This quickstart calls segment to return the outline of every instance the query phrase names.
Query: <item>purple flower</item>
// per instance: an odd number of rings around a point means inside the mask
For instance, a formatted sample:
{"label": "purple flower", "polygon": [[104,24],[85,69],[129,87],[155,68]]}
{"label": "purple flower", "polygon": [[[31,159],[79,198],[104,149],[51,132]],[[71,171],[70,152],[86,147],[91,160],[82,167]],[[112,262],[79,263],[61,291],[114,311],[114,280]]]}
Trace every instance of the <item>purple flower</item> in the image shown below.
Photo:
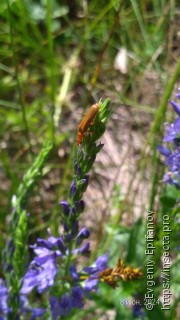
{"label": "purple flower", "polygon": [[167,157],[166,158],[165,162],[169,167],[172,172],[177,172],[175,173],[179,172],[180,168],[180,151],[178,147],[174,152],[173,152]]}
{"label": "purple flower", "polygon": [[[43,308],[32,308],[30,305],[28,300],[26,296],[21,294],[20,299],[20,305],[19,314],[22,315],[31,314],[30,320],[34,320],[38,318],[36,317],[40,317],[45,314],[46,310]],[[5,284],[5,282],[4,284],[1,278],[0,281],[0,319],[4,320],[8,319],[6,317],[7,314],[11,315],[11,310],[8,306],[8,302],[9,294],[8,290]]]}
{"label": "purple flower", "polygon": [[62,223],[64,230],[64,231],[66,234],[69,230],[69,228],[66,222],[63,221]]}
{"label": "purple flower", "polygon": [[54,283],[55,277],[57,272],[57,268],[56,264],[52,262],[51,264],[49,263],[45,266],[44,264],[43,267],[39,267],[36,265],[34,265],[34,269],[33,270],[33,265],[30,265],[30,267],[24,277],[23,281],[23,285],[21,289],[21,293],[23,294],[27,294],[31,291],[36,287],[37,287],[38,292],[41,293],[49,287],[51,287]]}
{"label": "purple flower", "polygon": [[[158,146],[158,148],[159,152],[165,156],[165,163],[169,168],[169,172],[165,174],[163,178],[163,182],[174,185],[178,188],[180,188],[180,105],[173,101],[170,101],[171,104],[175,111],[179,116],[172,124],[167,124],[166,127],[166,134],[163,140],[163,141],[171,143],[171,149],[167,148],[163,146]],[[179,100],[180,98],[180,93],[179,92],[176,96]]]}
{"label": "purple flower", "polygon": [[[58,237],[58,238],[51,236],[47,239],[47,240],[39,238],[37,240],[37,244],[29,246],[32,248],[33,248],[35,253],[39,254],[42,247],[42,253],[44,256],[44,248],[51,250],[59,250],[63,252],[67,249],[66,248],[63,240],[62,237]],[[61,255],[60,253],[59,251],[59,255]]]}
{"label": "purple flower", "polygon": [[85,239],[89,237],[90,233],[88,229],[84,227],[85,228],[82,228],[79,232],[77,236],[77,239]]}
{"label": "purple flower", "polygon": [[178,117],[175,121],[174,123],[170,124],[166,124],[166,134],[163,140],[165,142],[174,142],[174,140],[180,137],[180,117]]}
{"label": "purple flower", "polygon": [[79,184],[81,187],[82,192],[85,192],[87,188],[89,179],[89,175],[85,175],[85,177],[79,181]]}
{"label": "purple flower", "polygon": [[79,248],[73,250],[73,254],[76,255],[81,253],[82,254],[89,254],[90,250],[89,251],[90,245],[90,244],[91,243],[87,242],[84,244]]}
{"label": "purple flower", "polygon": [[180,188],[180,184],[179,182],[171,172],[170,172],[166,174],[165,174],[162,181],[169,184],[174,185],[179,189]]}
{"label": "purple flower", "polygon": [[82,173],[81,170],[81,169],[76,159],[74,162],[74,167],[75,175],[76,173],[79,178],[80,178]]}
{"label": "purple flower", "polygon": [[96,290],[97,289],[97,285],[99,281],[99,273],[107,268],[108,259],[108,255],[107,253],[103,255],[99,257],[98,257],[94,264],[90,267],[87,267],[82,270],[89,275],[88,279],[85,281],[84,288],[88,291]]}
{"label": "purple flower", "polygon": [[74,281],[78,281],[80,278],[79,274],[78,274],[75,266],[73,265],[71,266],[70,267],[70,271],[71,277],[72,277]]}
{"label": "purple flower", "polygon": [[66,316],[70,314],[72,308],[72,304],[71,297],[67,294],[65,294],[61,296],[59,303],[60,309],[60,314],[58,315],[62,316],[64,315]]}
{"label": "purple flower", "polygon": [[66,201],[61,201],[60,204],[62,206],[64,214],[66,215],[70,215],[69,214],[71,208],[70,204]]}
{"label": "purple flower", "polygon": [[53,296],[54,297],[50,297],[50,303],[51,313],[54,320],[58,319],[60,314],[60,307],[58,298]]}
{"label": "purple flower", "polygon": [[[64,249],[63,245],[62,238],[55,238],[51,236],[48,240],[38,239],[36,245],[32,246],[35,253],[37,255],[31,263],[26,274],[25,275],[23,281],[23,285],[21,289],[21,293],[26,294],[28,293],[36,287],[39,293],[41,293],[49,287],[53,285],[54,281],[57,271],[57,257],[62,257],[62,252],[58,249]],[[52,250],[48,249],[51,248]]]}
{"label": "purple flower", "polygon": [[2,312],[3,315],[9,314],[7,313],[11,310],[10,309],[8,306],[8,301],[9,295],[8,290],[3,280],[1,278],[0,281],[0,316]]}
{"label": "purple flower", "polygon": [[41,317],[45,314],[46,310],[43,308],[31,308],[31,320],[36,320],[36,319]]}
{"label": "purple flower", "polygon": [[59,316],[69,316],[73,308],[83,308],[84,304],[84,289],[79,286],[75,286],[77,287],[73,287],[71,291],[62,295],[61,298],[54,297],[54,296],[50,298],[50,302],[51,312],[54,320],[59,319]]}
{"label": "purple flower", "polygon": [[75,201],[74,205],[75,203],[75,209],[76,213],[80,214],[81,213],[84,211],[85,204],[83,200],[79,200],[81,201]]}
{"label": "purple flower", "polygon": [[163,146],[158,146],[157,148],[159,152],[163,155],[167,157],[168,156],[171,154],[171,151],[167,148]]}
{"label": "purple flower", "polygon": [[144,310],[143,310],[141,305],[139,304],[134,304],[132,308],[133,316],[135,318],[142,319],[142,320],[146,317],[145,316]]}
{"label": "purple flower", "polygon": [[67,293],[63,295],[62,295],[60,299],[59,299],[56,297],[51,297],[50,300],[51,312],[54,320],[59,319],[59,316],[68,316],[70,313],[72,309],[72,304],[71,297]]}
{"label": "purple flower", "polygon": [[102,271],[107,268],[108,258],[109,260],[108,253],[105,254],[97,258],[96,263],[95,261],[96,266],[99,270],[99,272]]}
{"label": "purple flower", "polygon": [[27,298],[25,295],[21,295],[20,299],[20,303],[21,313],[24,315],[31,313],[31,317],[30,320],[34,320],[38,318],[43,316],[45,314],[46,310],[45,308],[35,308],[31,307]]}
{"label": "purple flower", "polygon": [[83,288],[82,288],[80,286],[72,288],[72,293],[71,297],[72,301],[72,307],[75,308],[83,308],[84,304],[84,293]]}
{"label": "purple flower", "polygon": [[91,267],[87,267],[83,269],[85,272],[89,274],[89,275],[96,274],[106,269],[107,267],[108,259],[108,255],[107,253],[103,255],[97,258],[97,259]]}
{"label": "purple flower", "polygon": [[57,237],[57,245],[61,253],[64,255],[67,249],[67,247],[66,247],[62,238],[63,237],[59,237],[58,239]]}
{"label": "purple flower", "polygon": [[99,280],[97,276],[95,275],[93,276],[91,276],[85,281],[84,288],[86,291],[97,291],[97,286],[99,282]]}
{"label": "purple flower", "polygon": [[[50,287],[54,285],[55,279],[58,269],[57,258],[62,258],[67,255],[69,251],[64,242],[63,238],[61,237],[56,238],[51,236],[46,240],[42,239],[38,239],[36,244],[31,247],[36,255],[30,265],[23,279],[23,284],[21,290],[21,294],[29,294],[35,287],[40,294]],[[80,241],[80,245],[83,240],[89,236],[89,232],[86,228],[82,228],[77,236],[78,228],[78,223],[76,220],[73,225],[71,233],[67,234],[71,239],[76,236],[77,242]],[[73,255],[81,254],[85,254],[89,253],[89,243],[87,242],[80,247],[75,249],[72,251]]]}
{"label": "purple flower", "polygon": [[[175,112],[180,116],[180,105],[179,105],[175,102],[171,100],[170,102],[173,107]],[[177,94],[176,97],[178,98],[180,95],[180,94]]]}
{"label": "purple flower", "polygon": [[38,247],[36,243],[34,246],[30,246],[33,247],[34,252],[37,256],[38,257],[35,257],[32,263],[34,266],[34,262],[38,265],[42,267],[47,267],[50,263],[50,265],[55,263],[56,259],[57,256],[62,257],[62,252],[61,254],[60,250],[56,250],[55,248],[51,250],[46,248],[47,247]]}
{"label": "purple flower", "polygon": [[90,233],[88,229],[84,227],[84,228],[81,229],[78,234],[76,240],[77,245],[80,245],[84,239],[87,239],[90,235]]}
{"label": "purple flower", "polygon": [[77,188],[76,187],[76,183],[74,180],[71,185],[70,192],[72,198],[74,198],[74,197],[76,193]]}
{"label": "purple flower", "polygon": [[79,228],[78,221],[74,220],[76,221],[72,222],[71,231],[66,233],[64,236],[65,242],[68,243],[73,239],[75,238],[78,232]]}
{"label": "purple flower", "polygon": [[33,248],[35,253],[40,256],[45,256],[51,251],[49,250],[54,250],[58,256],[62,256],[63,252],[64,254],[66,250],[67,249],[65,245],[62,237],[58,237],[58,238],[51,236],[47,240],[39,238],[37,240],[37,244],[29,246],[32,248]]}
{"label": "purple flower", "polygon": [[178,88],[178,92],[179,91],[176,95],[175,94],[176,98],[180,99],[180,88]]}

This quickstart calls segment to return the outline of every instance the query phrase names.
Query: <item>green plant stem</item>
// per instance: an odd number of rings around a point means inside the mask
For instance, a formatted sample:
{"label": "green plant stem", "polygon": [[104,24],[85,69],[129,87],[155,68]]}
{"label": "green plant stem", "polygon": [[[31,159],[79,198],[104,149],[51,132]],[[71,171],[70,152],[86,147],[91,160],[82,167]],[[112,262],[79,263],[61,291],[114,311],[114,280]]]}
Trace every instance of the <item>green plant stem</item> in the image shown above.
{"label": "green plant stem", "polygon": [[50,75],[51,93],[51,135],[52,143],[54,143],[55,137],[54,115],[55,109],[55,94],[56,90],[55,73],[55,63],[54,56],[53,41],[53,37],[51,29],[52,29],[51,19],[52,15],[51,13],[52,11],[52,7],[51,9],[52,4],[51,0],[47,0],[46,4],[47,6],[47,24],[48,42],[48,49],[49,57]]}
{"label": "green plant stem", "polygon": [[19,187],[17,191],[17,196],[13,198],[12,202],[13,212],[11,217],[11,221],[9,227],[9,231],[10,239],[6,245],[4,257],[4,273],[6,277],[8,287],[10,296],[9,299],[9,305],[12,309],[12,312],[8,316],[8,320],[18,320],[17,316],[20,304],[20,297],[21,279],[24,274],[24,270],[26,263],[27,248],[28,230],[28,219],[27,215],[26,210],[24,210],[31,192],[37,181],[42,175],[42,170],[46,163],[53,145],[47,142],[46,142],[40,153],[35,160],[31,167],[26,173],[23,178],[23,180]]}

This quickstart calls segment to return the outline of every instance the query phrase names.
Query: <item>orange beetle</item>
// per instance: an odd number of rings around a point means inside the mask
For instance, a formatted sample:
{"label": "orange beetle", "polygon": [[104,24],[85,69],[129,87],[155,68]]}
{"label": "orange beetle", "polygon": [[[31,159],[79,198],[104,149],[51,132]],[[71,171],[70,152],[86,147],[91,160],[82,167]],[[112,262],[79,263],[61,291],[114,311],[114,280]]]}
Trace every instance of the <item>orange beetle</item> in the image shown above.
{"label": "orange beetle", "polygon": [[77,140],[76,138],[77,145],[81,144],[82,142],[83,135],[91,124],[96,117],[97,114],[99,110],[99,106],[97,102],[96,104],[93,104],[83,118],[78,127]]}

